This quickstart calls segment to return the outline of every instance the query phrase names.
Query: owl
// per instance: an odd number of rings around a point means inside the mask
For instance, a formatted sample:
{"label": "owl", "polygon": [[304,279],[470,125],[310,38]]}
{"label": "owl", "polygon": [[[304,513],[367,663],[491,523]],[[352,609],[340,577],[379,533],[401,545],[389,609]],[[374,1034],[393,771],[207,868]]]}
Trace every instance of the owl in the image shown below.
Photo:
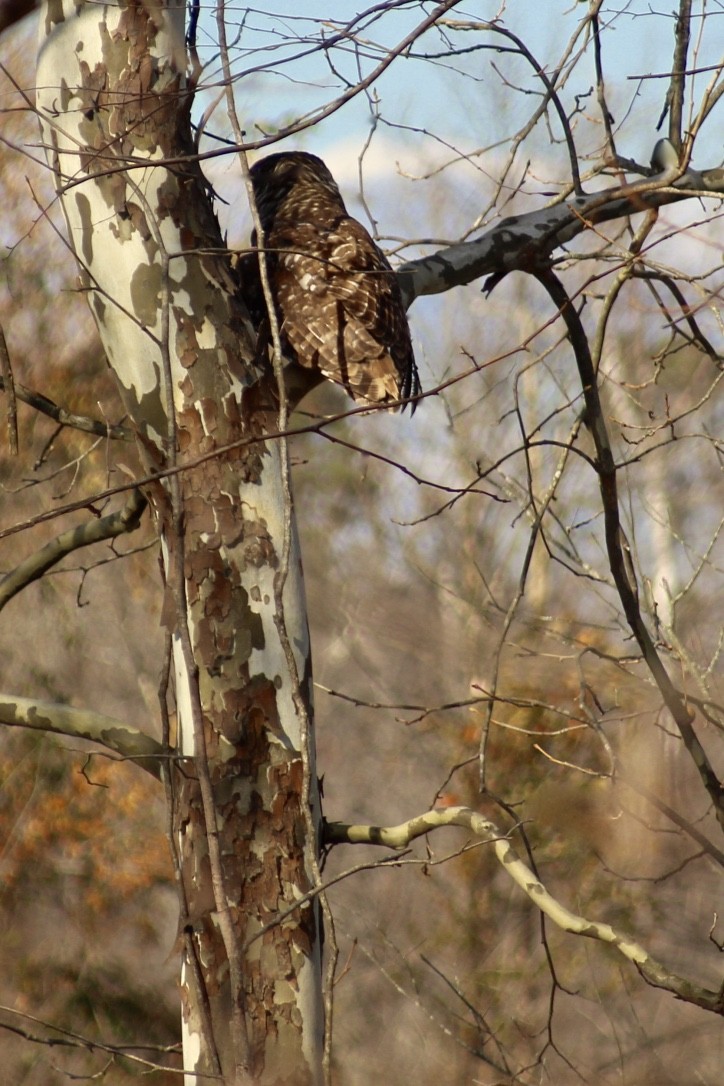
{"label": "owl", "polygon": [[[323,161],[310,153],[289,152],[270,155],[254,164],[250,172],[264,238],[267,270],[285,357],[318,371],[345,389],[356,403],[377,404],[416,398],[421,391],[405,310],[396,277],[388,261],[363,226],[348,214],[338,187]],[[239,261],[242,286],[252,317],[268,338],[268,323],[255,252]]]}

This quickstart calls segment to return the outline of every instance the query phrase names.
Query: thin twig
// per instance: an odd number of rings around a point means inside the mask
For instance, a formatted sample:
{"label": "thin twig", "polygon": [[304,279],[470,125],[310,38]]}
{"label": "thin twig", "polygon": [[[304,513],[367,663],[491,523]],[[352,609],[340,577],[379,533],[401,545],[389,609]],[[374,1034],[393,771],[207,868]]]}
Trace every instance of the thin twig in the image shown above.
{"label": "thin twig", "polygon": [[0,326],[0,376],[2,380],[2,386],[7,394],[7,426],[9,451],[11,456],[18,456],[18,434],[16,393],[11,363],[7,346],[4,330]]}
{"label": "thin twig", "polygon": [[[98,436],[131,442],[134,437],[133,431],[128,427],[120,425],[110,425],[103,421],[93,419],[73,413],[60,406],[43,394],[34,391],[21,384],[14,383],[13,388],[15,398],[46,415],[62,425]],[[4,376],[0,376],[0,390],[8,391],[8,385]]]}
{"label": "thin twig", "polygon": [[0,611],[16,595],[30,584],[39,579],[51,568],[73,551],[135,531],[139,526],[147,501],[139,489],[133,488],[123,508],[102,518],[93,518],[82,525],[69,529],[28,557],[0,581]]}
{"label": "thin twig", "polygon": [[580,318],[561,281],[548,266],[534,270],[536,277],[546,289],[565,322],[578,367],[587,409],[587,422],[596,447],[598,472],[604,518],[606,544],[610,567],[628,623],[640,647],[646,663],[669,711],[675,721],[702,781],[713,803],[720,825],[724,826],[724,791],[692,726],[694,715],[685,699],[671,681],[645,624],[639,605],[637,588],[632,576],[628,547],[620,520],[616,467],[597,385],[596,375],[587,337]]}

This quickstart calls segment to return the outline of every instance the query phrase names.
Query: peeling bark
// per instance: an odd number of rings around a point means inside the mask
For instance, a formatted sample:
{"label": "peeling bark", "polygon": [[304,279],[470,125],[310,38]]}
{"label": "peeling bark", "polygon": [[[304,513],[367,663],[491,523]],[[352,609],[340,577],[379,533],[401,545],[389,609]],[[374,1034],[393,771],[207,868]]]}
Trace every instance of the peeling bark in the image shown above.
{"label": "peeling bark", "polygon": [[[181,759],[169,783],[174,802],[187,953],[181,980],[186,1066],[200,1072],[222,1071],[225,1082],[316,1083],[321,1055],[321,956],[318,908],[308,903],[275,926],[272,921],[312,887],[303,794],[302,727],[296,705],[311,706],[311,676],[301,570],[295,534],[280,616],[274,587],[283,549],[285,512],[280,445],[261,441],[213,458],[147,490],[162,535],[168,593],[163,617],[173,632]],[[183,43],[184,5],[79,6],[55,1],[43,9],[37,83],[43,133],[84,286],[150,473],[276,428],[276,417],[245,403],[244,390],[258,379],[249,329],[225,258],[200,254],[223,246],[201,174],[191,152]],[[294,690],[279,625],[293,646],[302,689]],[[309,766],[314,823],[321,822],[315,774]],[[162,161],[186,153],[189,160],[171,170]],[[183,650],[186,630],[192,658]]]}

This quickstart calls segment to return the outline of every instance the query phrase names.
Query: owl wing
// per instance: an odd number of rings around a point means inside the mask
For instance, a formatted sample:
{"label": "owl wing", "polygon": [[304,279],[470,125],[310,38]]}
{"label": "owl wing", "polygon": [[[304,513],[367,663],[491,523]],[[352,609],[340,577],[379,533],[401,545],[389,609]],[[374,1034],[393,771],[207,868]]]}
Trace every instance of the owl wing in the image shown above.
{"label": "owl wing", "polygon": [[266,243],[273,252],[275,292],[282,320],[282,332],[301,365],[318,368],[330,379],[344,386],[356,402],[379,403],[417,394],[419,386],[407,321],[399,288],[389,263],[362,225],[347,216],[340,216],[333,226],[322,229],[312,222],[299,222],[274,230]]}

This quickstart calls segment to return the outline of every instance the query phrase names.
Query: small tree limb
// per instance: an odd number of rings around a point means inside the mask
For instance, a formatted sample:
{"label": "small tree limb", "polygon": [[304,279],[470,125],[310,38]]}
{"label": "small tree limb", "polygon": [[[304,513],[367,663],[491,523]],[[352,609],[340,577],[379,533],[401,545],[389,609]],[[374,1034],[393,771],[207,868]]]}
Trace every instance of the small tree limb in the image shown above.
{"label": "small tree limb", "polygon": [[[62,407],[43,394],[28,388],[22,384],[14,383],[12,391],[15,398],[64,426],[102,437],[109,437],[116,440],[131,441],[135,438],[132,430],[119,424],[110,425],[103,421],[76,414]],[[0,374],[0,391],[10,392],[9,383]]]}
{"label": "small tree limb", "polygon": [[325,827],[325,839],[328,844],[374,844],[402,850],[415,839],[443,826],[460,826],[472,832],[477,837],[492,844],[497,859],[508,874],[539,910],[563,931],[609,944],[635,965],[645,981],[652,986],[669,991],[678,998],[720,1015],[724,1015],[724,987],[718,991],[709,990],[675,974],[655,959],[637,942],[606,923],[592,920],[571,911],[552,895],[512,846],[506,834],[488,818],[464,806],[432,810],[398,825],[386,827],[328,822]]}
{"label": "small tree limb", "polygon": [[138,489],[133,489],[122,509],[101,518],[95,518],[82,525],[67,530],[26,559],[0,581],[0,611],[17,594],[35,580],[39,579],[50,569],[70,553],[78,549],[134,531],[139,527],[141,517],[147,505],[146,499]]}
{"label": "small tree limb", "polygon": [[77,709],[65,705],[7,694],[0,694],[0,724],[51,732],[73,738],[84,739],[97,743],[125,759],[132,760],[156,778],[160,778],[160,767],[164,752],[162,745],[146,733],[114,718],[88,710]]}
{"label": "small tree limb", "polygon": [[452,245],[429,256],[409,262],[398,269],[398,275],[405,302],[408,306],[419,296],[444,292],[455,286],[465,285],[484,276],[500,277],[514,270],[530,271],[532,265],[542,261],[558,248],[593,226],[697,196],[721,197],[724,193],[724,167],[700,171],[689,170],[677,178],[670,177],[668,170],[654,177],[567,200],[532,212],[504,219],[479,239]]}
{"label": "small tree limb", "polygon": [[8,442],[11,457],[18,454],[17,399],[11,363],[3,328],[0,326],[0,379],[7,394],[7,420]]}
{"label": "small tree limb", "polygon": [[666,99],[669,112],[669,139],[677,151],[681,151],[682,141],[682,129],[684,110],[684,101],[686,86],[685,77],[690,37],[691,14],[692,0],[680,0],[676,22],[674,51],[673,56],[671,80]]}
{"label": "small tree limb", "polygon": [[724,830],[724,789],[693,727],[694,713],[686,699],[674,685],[650,635],[640,608],[637,588],[629,546],[621,523],[617,482],[617,470],[597,384],[597,379],[588,341],[580,316],[573,305],[563,284],[550,267],[540,267],[533,272],[558,309],[566,326],[578,368],[586,407],[587,421],[595,447],[609,565],[628,624],[640,648],[647,666],[667,708],[678,728],[686,748],[712,801],[719,824]]}

